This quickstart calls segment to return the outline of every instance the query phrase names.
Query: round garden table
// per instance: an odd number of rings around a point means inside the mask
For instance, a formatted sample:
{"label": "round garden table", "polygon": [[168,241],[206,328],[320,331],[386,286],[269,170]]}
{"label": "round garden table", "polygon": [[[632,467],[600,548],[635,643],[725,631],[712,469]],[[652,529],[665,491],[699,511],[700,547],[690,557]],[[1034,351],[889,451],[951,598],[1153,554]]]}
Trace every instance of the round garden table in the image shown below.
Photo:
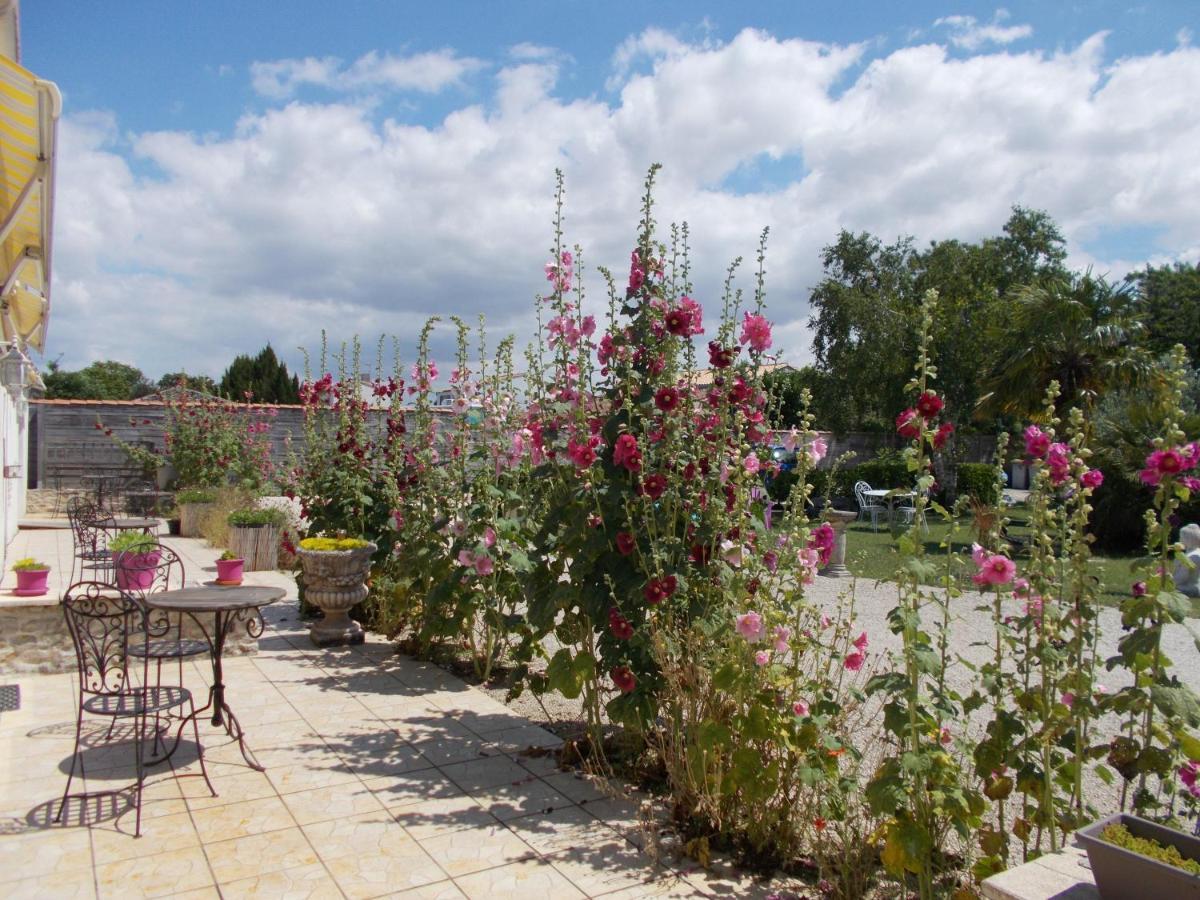
{"label": "round garden table", "polygon": [[[226,701],[222,670],[222,656],[227,637],[242,628],[252,638],[260,636],[264,630],[261,608],[285,597],[285,589],[276,587],[239,585],[235,586],[206,585],[178,589],[147,595],[143,601],[147,608],[186,615],[201,629],[210,648],[213,668],[213,680],[207,704],[190,715],[181,724],[179,735],[189,720],[211,710],[211,721],[214,726],[223,727],[228,735],[236,739],[242,754],[248,765],[259,771],[264,771],[244,742],[244,732]],[[202,620],[210,615],[214,618],[211,633]]]}
{"label": "round garden table", "polygon": [[119,531],[134,531],[139,530],[149,533],[156,531],[159,526],[159,520],[154,518],[113,518],[100,520],[106,530]]}

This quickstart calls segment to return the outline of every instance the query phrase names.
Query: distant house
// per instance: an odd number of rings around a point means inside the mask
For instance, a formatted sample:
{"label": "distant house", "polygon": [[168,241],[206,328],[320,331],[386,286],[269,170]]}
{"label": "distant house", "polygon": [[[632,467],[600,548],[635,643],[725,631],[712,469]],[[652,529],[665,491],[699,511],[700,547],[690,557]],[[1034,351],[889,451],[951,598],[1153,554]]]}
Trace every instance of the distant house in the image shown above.
{"label": "distant house", "polygon": [[[693,373],[690,379],[692,384],[701,387],[705,387],[713,384],[714,374],[725,370],[717,369],[701,369]],[[760,365],[757,369],[757,374],[760,378],[765,375],[795,371],[794,367],[786,363],[772,363]]]}

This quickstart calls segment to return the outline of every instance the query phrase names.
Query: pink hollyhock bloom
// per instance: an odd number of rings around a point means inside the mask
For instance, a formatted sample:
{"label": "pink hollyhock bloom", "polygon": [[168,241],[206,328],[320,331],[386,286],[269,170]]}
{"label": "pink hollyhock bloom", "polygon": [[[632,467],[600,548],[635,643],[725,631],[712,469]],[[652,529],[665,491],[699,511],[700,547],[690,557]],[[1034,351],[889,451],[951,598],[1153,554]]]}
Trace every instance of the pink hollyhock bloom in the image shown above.
{"label": "pink hollyhock bloom", "polygon": [[1095,489],[1099,487],[1103,484],[1104,476],[1102,471],[1098,469],[1090,469],[1081,474],[1080,478],[1080,482],[1083,487]]}
{"label": "pink hollyhock bloom", "polygon": [[610,676],[615,686],[623,693],[629,693],[633,691],[637,684],[637,678],[627,666],[616,666],[610,672]]}
{"label": "pink hollyhock bloom", "polygon": [[742,345],[749,345],[752,351],[760,353],[770,348],[772,344],[771,325],[767,319],[763,316],[746,312],[744,316],[739,341]]}
{"label": "pink hollyhock bloom", "polygon": [[944,402],[934,391],[924,391],[917,400],[916,408],[922,417],[929,419],[933,418],[939,414],[944,406]]}
{"label": "pink hollyhock bloom", "polygon": [[802,700],[798,700],[793,703],[793,711],[796,716],[800,717],[804,717],[808,715],[810,710],[809,704]]}
{"label": "pink hollyhock bloom", "polygon": [[755,653],[755,664],[760,667],[766,666],[770,661],[770,652],[767,650],[760,650]]}
{"label": "pink hollyhock bloom", "polygon": [[811,531],[807,544],[808,547],[817,550],[822,565],[828,563],[834,547],[836,536],[832,526],[827,523],[823,523]]}
{"label": "pink hollyhock bloom", "polygon": [[486,576],[492,574],[494,570],[494,566],[492,558],[486,553],[476,554],[473,563],[474,569],[477,575],[482,576]]}
{"label": "pink hollyhock bloom", "polygon": [[628,433],[622,433],[617,439],[613,448],[613,464],[624,467],[627,471],[634,472],[638,471],[641,467],[642,460],[636,437]]}
{"label": "pink hollyhock bloom", "polygon": [[980,566],[978,576],[980,580],[976,583],[992,585],[1001,585],[1006,584],[1013,580],[1016,570],[1015,562],[1002,555],[996,554],[988,556],[983,565]]}
{"label": "pink hollyhock bloom", "polygon": [[763,562],[768,571],[773,574],[777,571],[778,561],[778,554],[773,551],[767,551],[763,557]]}
{"label": "pink hollyhock bloom", "polygon": [[457,559],[458,563],[464,567],[469,568],[473,567],[474,563],[474,555],[471,551],[464,549],[459,552]]}
{"label": "pink hollyhock bloom", "polygon": [[590,315],[583,317],[579,331],[583,336],[590,337],[595,331],[596,325],[595,318]]}
{"label": "pink hollyhock bloom", "polygon": [[827,442],[820,438],[816,438],[804,449],[811,465],[817,465],[826,455],[828,451],[828,446]]}
{"label": "pink hollyhock bloom", "polygon": [[1133,597],[1143,597],[1147,592],[1147,584],[1143,581],[1139,581],[1132,584],[1131,591]]}
{"label": "pink hollyhock bloom", "polygon": [[488,549],[494,546],[496,542],[496,534],[493,528],[489,526],[485,530],[483,540],[484,544]]}
{"label": "pink hollyhock bloom", "polygon": [[1014,594],[1018,596],[1024,596],[1029,592],[1030,585],[1027,579],[1023,578],[1018,578],[1014,580],[1013,589]]}
{"label": "pink hollyhock bloom", "polygon": [[853,642],[853,644],[857,650],[865,652],[869,644],[869,639],[867,634],[864,630]]}
{"label": "pink hollyhock bloom", "polygon": [[1025,430],[1024,435],[1026,456],[1033,458],[1043,458],[1049,450],[1051,441],[1048,435],[1035,425],[1030,425]]}
{"label": "pink hollyhock bloom", "polygon": [[971,548],[972,552],[972,559],[977,566],[978,567],[982,567],[985,563],[989,554],[982,546],[977,543],[973,543]]}
{"label": "pink hollyhock bloom", "polygon": [[1051,484],[1058,487],[1070,479],[1070,450],[1066,444],[1057,442],[1051,444],[1047,451],[1046,458]]}
{"label": "pink hollyhock bloom", "polygon": [[749,642],[757,642],[765,638],[765,625],[760,614],[753,612],[749,612],[737,616],[735,620],[735,628],[738,634]]}
{"label": "pink hollyhock bloom", "polygon": [[456,519],[451,522],[448,527],[451,534],[456,537],[461,537],[465,535],[466,531],[466,527],[463,521]]}
{"label": "pink hollyhock bloom", "polygon": [[1183,471],[1186,464],[1185,457],[1176,450],[1172,449],[1154,451],[1148,455],[1145,461],[1145,467],[1139,474],[1142,481],[1148,485],[1155,486],[1161,482],[1162,478],[1176,475]]}
{"label": "pink hollyhock bloom", "polygon": [[644,284],[645,278],[645,274],[641,266],[641,261],[637,251],[635,249],[631,254],[631,263],[628,287],[630,293],[637,291]]}
{"label": "pink hollyhock bloom", "polygon": [[899,435],[907,439],[913,439],[919,437],[922,431],[923,421],[915,408],[909,408],[900,413],[896,419],[896,430]]}
{"label": "pink hollyhock bloom", "polygon": [[799,434],[796,428],[794,427],[785,433],[781,439],[781,445],[789,454],[794,452],[799,440]]}
{"label": "pink hollyhock bloom", "polygon": [[1200,763],[1194,760],[1190,760],[1179,768],[1179,778],[1193,797],[1200,797]]}
{"label": "pink hollyhock bloom", "polygon": [[1072,707],[1076,699],[1074,693],[1068,691],[1061,694],[1061,702],[1069,708]]}
{"label": "pink hollyhock bloom", "polygon": [[820,552],[812,547],[806,547],[798,550],[797,555],[800,566],[800,576],[803,584],[810,585],[814,583],[820,566]]}
{"label": "pink hollyhock bloom", "polygon": [[395,530],[399,531],[403,529],[405,521],[401,510],[396,509],[391,512],[392,523]]}
{"label": "pink hollyhock bloom", "polygon": [[952,740],[952,735],[948,727],[942,727],[940,733],[940,742],[944,745],[950,744]]}
{"label": "pink hollyhock bloom", "polygon": [[824,630],[828,628],[832,625],[832,619],[827,615],[822,615],[820,619],[820,628]]}
{"label": "pink hollyhock bloom", "polygon": [[721,556],[727,564],[734,568],[738,568],[744,563],[744,555],[745,549],[742,544],[733,541],[729,539],[722,540],[720,547]]}
{"label": "pink hollyhock bloom", "polygon": [[1200,491],[1200,479],[1190,476],[1184,476],[1179,479],[1179,482],[1183,487],[1192,492]]}
{"label": "pink hollyhock bloom", "polygon": [[751,475],[757,474],[761,467],[761,463],[757,455],[750,453],[743,460],[742,464],[746,472]]}
{"label": "pink hollyhock bloom", "polygon": [[851,653],[845,657],[843,664],[846,670],[856,672],[862,669],[865,662],[865,654],[857,651]]}
{"label": "pink hollyhock bloom", "polygon": [[772,634],[774,642],[774,648],[776,652],[783,653],[789,649],[789,639],[791,635],[791,629],[786,626],[776,626],[773,630]]}
{"label": "pink hollyhock bloom", "polygon": [[592,465],[596,459],[594,448],[597,440],[591,439],[584,441],[577,441],[572,437],[568,442],[568,455],[578,468],[586,468]]}

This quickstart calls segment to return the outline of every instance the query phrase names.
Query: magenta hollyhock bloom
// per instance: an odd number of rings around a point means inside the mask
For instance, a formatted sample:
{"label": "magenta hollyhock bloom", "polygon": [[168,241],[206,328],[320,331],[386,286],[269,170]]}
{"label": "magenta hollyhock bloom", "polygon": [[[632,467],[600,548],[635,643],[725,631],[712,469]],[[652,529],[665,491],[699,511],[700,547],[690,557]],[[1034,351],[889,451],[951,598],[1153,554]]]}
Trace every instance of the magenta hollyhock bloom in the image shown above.
{"label": "magenta hollyhock bloom", "polygon": [[1103,484],[1104,476],[1102,471],[1098,469],[1089,469],[1080,476],[1080,482],[1083,487],[1095,489],[1099,487]]}
{"label": "magenta hollyhock bloom", "polygon": [[857,650],[865,652],[869,644],[869,639],[867,634],[864,630],[853,642],[853,644]]}
{"label": "magenta hollyhock bloom", "polygon": [[664,412],[672,412],[677,408],[680,400],[679,392],[674,388],[669,386],[665,386],[660,388],[656,391],[654,399],[655,405],[658,409]]}
{"label": "magenta hollyhock bloom", "polygon": [[1181,781],[1185,786],[1193,797],[1200,798],[1200,763],[1194,760],[1190,760],[1179,769],[1179,776]]}
{"label": "magenta hollyhock bloom", "polygon": [[632,534],[623,531],[617,533],[615,541],[618,552],[623,555],[628,555],[632,553],[636,547],[636,540]]}
{"label": "magenta hollyhock bloom", "polygon": [[808,716],[810,709],[809,704],[802,700],[798,700],[793,703],[793,711],[796,716],[801,717]]}
{"label": "magenta hollyhock bloom", "polygon": [[744,316],[739,341],[742,345],[749,345],[752,351],[761,353],[770,348],[772,344],[771,326],[768,320],[763,316],[746,312]]}
{"label": "magenta hollyhock bloom", "polygon": [[1200,490],[1200,480],[1192,476],[1184,476],[1179,479],[1179,483],[1184,487],[1190,491],[1193,492]]}
{"label": "magenta hollyhock bloom", "polygon": [[944,447],[955,430],[954,424],[949,422],[941,424],[933,437],[933,447],[939,450]]}
{"label": "magenta hollyhock bloom", "polygon": [[629,693],[633,691],[637,684],[637,679],[628,666],[617,666],[610,670],[610,676],[615,686],[623,693]]}
{"label": "magenta hollyhock bloom", "polygon": [[1070,479],[1070,451],[1068,445],[1058,442],[1051,444],[1046,453],[1046,462],[1049,473],[1051,484],[1059,487]]}
{"label": "magenta hollyhock bloom", "polygon": [[1024,435],[1026,456],[1033,458],[1043,458],[1049,450],[1051,442],[1049,436],[1035,425],[1030,425],[1025,430]]}
{"label": "magenta hollyhock bloom", "polygon": [[1073,707],[1076,698],[1073,692],[1067,691],[1062,693],[1061,698],[1061,703],[1069,708]]}
{"label": "magenta hollyhock bloom", "polygon": [[652,579],[645,585],[643,593],[647,602],[652,605],[656,605],[669,598],[673,595],[677,587],[677,581],[674,575],[668,575],[660,578]]}
{"label": "magenta hollyhock bloom", "polygon": [[623,433],[617,438],[613,448],[613,465],[621,466],[632,473],[640,469],[642,460],[636,437],[628,433]]}
{"label": "magenta hollyhock bloom", "polygon": [[856,650],[845,657],[843,664],[846,670],[856,672],[862,669],[865,662],[865,653]]}
{"label": "magenta hollyhock bloom", "polygon": [[919,397],[917,401],[916,408],[920,415],[927,419],[933,418],[939,414],[944,407],[944,402],[934,391],[925,391]]}
{"label": "magenta hollyhock bloom", "polygon": [[737,616],[735,620],[735,628],[739,635],[749,642],[756,642],[762,640],[765,636],[765,625],[760,614],[753,612],[749,612]]}
{"label": "magenta hollyhock bloom", "polygon": [[1143,581],[1136,581],[1131,587],[1132,596],[1137,597],[1143,597],[1147,592],[1147,584]]}
{"label": "magenta hollyhock bloom", "polygon": [[822,565],[827,564],[832,552],[836,537],[834,530],[829,523],[823,523],[811,531],[807,544],[808,548],[817,550]]}
{"label": "magenta hollyhock bloom", "polygon": [[667,484],[665,476],[660,473],[655,473],[648,476],[642,480],[640,488],[642,493],[653,500],[659,499],[665,491]]}
{"label": "magenta hollyhock bloom", "polygon": [[983,585],[1003,585],[1012,581],[1016,572],[1016,567],[1012,560],[1000,554],[994,554],[988,556],[979,568],[977,583]]}
{"label": "magenta hollyhock bloom", "polygon": [[474,569],[477,575],[482,576],[486,576],[492,574],[494,570],[494,566],[492,558],[485,552],[480,554],[476,554],[473,563]]}
{"label": "magenta hollyhock bloom", "polygon": [[572,437],[568,442],[568,455],[578,468],[586,468],[592,465],[596,459],[594,448],[596,442],[593,438],[586,441],[577,441]]}
{"label": "magenta hollyhock bloom", "polygon": [[915,408],[908,408],[898,415],[895,422],[897,433],[907,439],[913,439],[920,436],[924,422]]}

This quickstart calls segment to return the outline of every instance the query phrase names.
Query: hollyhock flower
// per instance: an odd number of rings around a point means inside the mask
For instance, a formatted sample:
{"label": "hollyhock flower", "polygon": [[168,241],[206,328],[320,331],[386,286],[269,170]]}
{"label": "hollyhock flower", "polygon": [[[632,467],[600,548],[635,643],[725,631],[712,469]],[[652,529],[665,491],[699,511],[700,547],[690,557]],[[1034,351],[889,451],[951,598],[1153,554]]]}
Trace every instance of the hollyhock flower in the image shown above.
{"label": "hollyhock flower", "polygon": [[619,640],[628,640],[632,637],[634,630],[632,625],[627,618],[622,615],[616,607],[612,607],[609,611],[609,627],[612,634]]}
{"label": "hollyhock flower", "polygon": [[613,449],[613,465],[621,466],[632,473],[640,470],[642,460],[636,437],[628,433],[622,433],[615,442]]}
{"label": "hollyhock flower", "polygon": [[776,652],[783,653],[789,649],[789,639],[791,635],[791,629],[786,626],[777,626],[772,630],[773,645]]}
{"label": "hollyhock flower", "polygon": [[1179,479],[1179,484],[1193,493],[1200,490],[1200,479],[1190,476],[1184,476]]}
{"label": "hollyhock flower", "polygon": [[636,540],[633,535],[628,532],[618,532],[615,541],[618,552],[623,555],[628,555],[632,553],[636,547]]}
{"label": "hollyhock flower", "polygon": [[763,556],[762,560],[765,567],[768,571],[773,574],[777,571],[778,563],[778,554],[774,551],[767,551]]}
{"label": "hollyhock flower", "polygon": [[767,650],[760,650],[756,652],[754,657],[756,666],[762,667],[767,665],[770,661],[770,652]]}
{"label": "hollyhock flower", "polygon": [[980,571],[973,578],[978,585],[1003,585],[1009,583],[1015,577],[1016,567],[1012,560],[1000,554],[987,555],[982,565],[977,562]]}
{"label": "hollyhock flower", "polygon": [[745,549],[741,543],[728,539],[724,539],[720,545],[721,558],[732,567],[737,568],[743,564]]}
{"label": "hollyhock flower", "polygon": [[934,391],[925,391],[919,397],[917,401],[916,408],[920,415],[927,419],[932,419],[940,413],[944,406],[944,402]]}
{"label": "hollyhock flower", "polygon": [[952,740],[952,735],[948,727],[942,727],[940,731],[940,737],[939,735],[940,742],[944,745],[950,744]]}
{"label": "hollyhock flower", "polygon": [[610,676],[615,686],[623,693],[629,693],[633,691],[637,684],[637,678],[627,666],[617,666],[610,670]]}
{"label": "hollyhock flower", "polygon": [[1194,760],[1190,760],[1179,769],[1179,776],[1181,781],[1185,786],[1193,797],[1200,798],[1200,763]]}
{"label": "hollyhock flower", "polygon": [[568,442],[568,455],[576,466],[581,469],[589,467],[595,462],[596,458],[594,447],[596,443],[595,439],[590,439],[586,441],[577,441],[572,437]]}
{"label": "hollyhock flower", "polygon": [[913,439],[920,436],[923,424],[920,416],[916,409],[908,408],[899,414],[895,421],[897,433],[907,439]]}
{"label": "hollyhock flower", "polygon": [[832,553],[836,537],[833,527],[827,523],[823,523],[811,531],[807,544],[808,547],[817,550],[822,565],[827,564]]}
{"label": "hollyhock flower", "polygon": [[824,630],[828,628],[832,625],[832,619],[827,615],[822,615],[820,619],[820,628]]}
{"label": "hollyhock flower", "polygon": [[1051,444],[1046,453],[1046,461],[1052,486],[1060,486],[1070,479],[1070,450],[1068,446],[1060,442],[1056,442]]}
{"label": "hollyhock flower", "polygon": [[1147,592],[1147,587],[1146,583],[1142,581],[1134,582],[1131,588],[1132,597],[1143,597]]}
{"label": "hollyhock flower", "polygon": [[1061,698],[1061,703],[1071,709],[1076,699],[1074,693],[1067,691],[1062,693]]}
{"label": "hollyhock flower", "polygon": [[644,284],[645,278],[645,274],[641,266],[641,261],[637,251],[635,249],[631,255],[631,263],[629,279],[627,291],[631,294],[637,291]]}
{"label": "hollyhock flower", "polygon": [[853,642],[853,644],[857,650],[865,652],[869,644],[869,639],[867,634],[864,630]]}
{"label": "hollyhock flower", "polygon": [[1025,450],[1026,456],[1037,459],[1043,458],[1049,450],[1051,442],[1049,436],[1035,425],[1030,425],[1024,430]]}
{"label": "hollyhock flower", "polygon": [[656,605],[669,598],[673,595],[677,587],[677,581],[674,575],[668,575],[660,578],[652,579],[645,585],[643,593],[648,604]]}
{"label": "hollyhock flower", "polygon": [[668,413],[674,411],[678,406],[680,399],[679,392],[673,387],[665,386],[657,390],[654,398],[655,406],[660,410]]}
{"label": "hollyhock flower", "polygon": [[393,528],[398,531],[403,529],[405,521],[402,511],[398,509],[391,510],[391,517]]}
{"label": "hollyhock flower", "polygon": [[1149,486],[1156,486],[1161,482],[1162,478],[1176,475],[1182,472],[1187,464],[1184,455],[1173,449],[1157,450],[1148,455],[1145,461],[1145,467],[1139,474],[1141,481]]}
{"label": "hollyhock flower", "polygon": [[757,474],[761,467],[761,463],[758,457],[754,453],[750,453],[743,459],[742,463],[743,467],[748,474],[753,475]]}
{"label": "hollyhock flower", "polygon": [[494,568],[494,564],[492,558],[486,553],[475,554],[473,562],[474,569],[477,575],[482,576],[492,575]]}
{"label": "hollyhock flower", "polygon": [[1025,614],[1040,621],[1044,608],[1044,600],[1040,595],[1034,594],[1030,594],[1026,600],[1024,607]]}
{"label": "hollyhock flower", "polygon": [[763,316],[746,312],[744,316],[739,341],[742,345],[749,345],[752,351],[760,353],[770,348],[772,344],[771,326],[768,320]]}
{"label": "hollyhock flower", "polygon": [[735,352],[734,348],[726,348],[716,341],[710,341],[708,344],[709,362],[711,367],[720,369],[727,368],[732,364]]}
{"label": "hollyhock flower", "polygon": [[643,494],[653,500],[659,499],[665,491],[667,486],[667,481],[664,475],[660,473],[654,473],[641,480],[640,490]]}
{"label": "hollyhock flower", "polygon": [[803,584],[809,585],[814,583],[821,565],[820,552],[811,546],[797,550],[797,556],[800,567],[799,575]]}
{"label": "hollyhock flower", "polygon": [[824,440],[818,437],[805,447],[805,453],[811,465],[815,466],[828,454],[828,443]]}
{"label": "hollyhock flower", "polygon": [[1090,469],[1081,474],[1080,479],[1081,485],[1086,488],[1098,488],[1103,484],[1104,476],[1102,471],[1098,469]]}
{"label": "hollyhock flower", "polygon": [[856,672],[862,669],[865,662],[865,654],[861,652],[857,651],[851,653],[845,657],[843,665],[846,670]]}
{"label": "hollyhock flower", "polygon": [[796,428],[792,427],[789,431],[784,434],[780,441],[781,445],[788,454],[794,452],[799,442],[799,434]]}
{"label": "hollyhock flower", "polygon": [[982,546],[977,543],[972,543],[972,559],[977,567],[983,567],[989,555],[987,551]]}
{"label": "hollyhock flower", "polygon": [[765,638],[765,624],[760,614],[753,612],[749,612],[737,616],[735,620],[735,628],[739,635],[749,642],[757,642]]}
{"label": "hollyhock flower", "polygon": [[798,700],[793,703],[793,711],[796,716],[800,717],[804,717],[808,715],[810,710],[809,704],[802,700]]}
{"label": "hollyhock flower", "polygon": [[955,432],[955,426],[951,423],[946,422],[939,426],[933,438],[933,447],[938,450],[944,448],[950,437]]}

